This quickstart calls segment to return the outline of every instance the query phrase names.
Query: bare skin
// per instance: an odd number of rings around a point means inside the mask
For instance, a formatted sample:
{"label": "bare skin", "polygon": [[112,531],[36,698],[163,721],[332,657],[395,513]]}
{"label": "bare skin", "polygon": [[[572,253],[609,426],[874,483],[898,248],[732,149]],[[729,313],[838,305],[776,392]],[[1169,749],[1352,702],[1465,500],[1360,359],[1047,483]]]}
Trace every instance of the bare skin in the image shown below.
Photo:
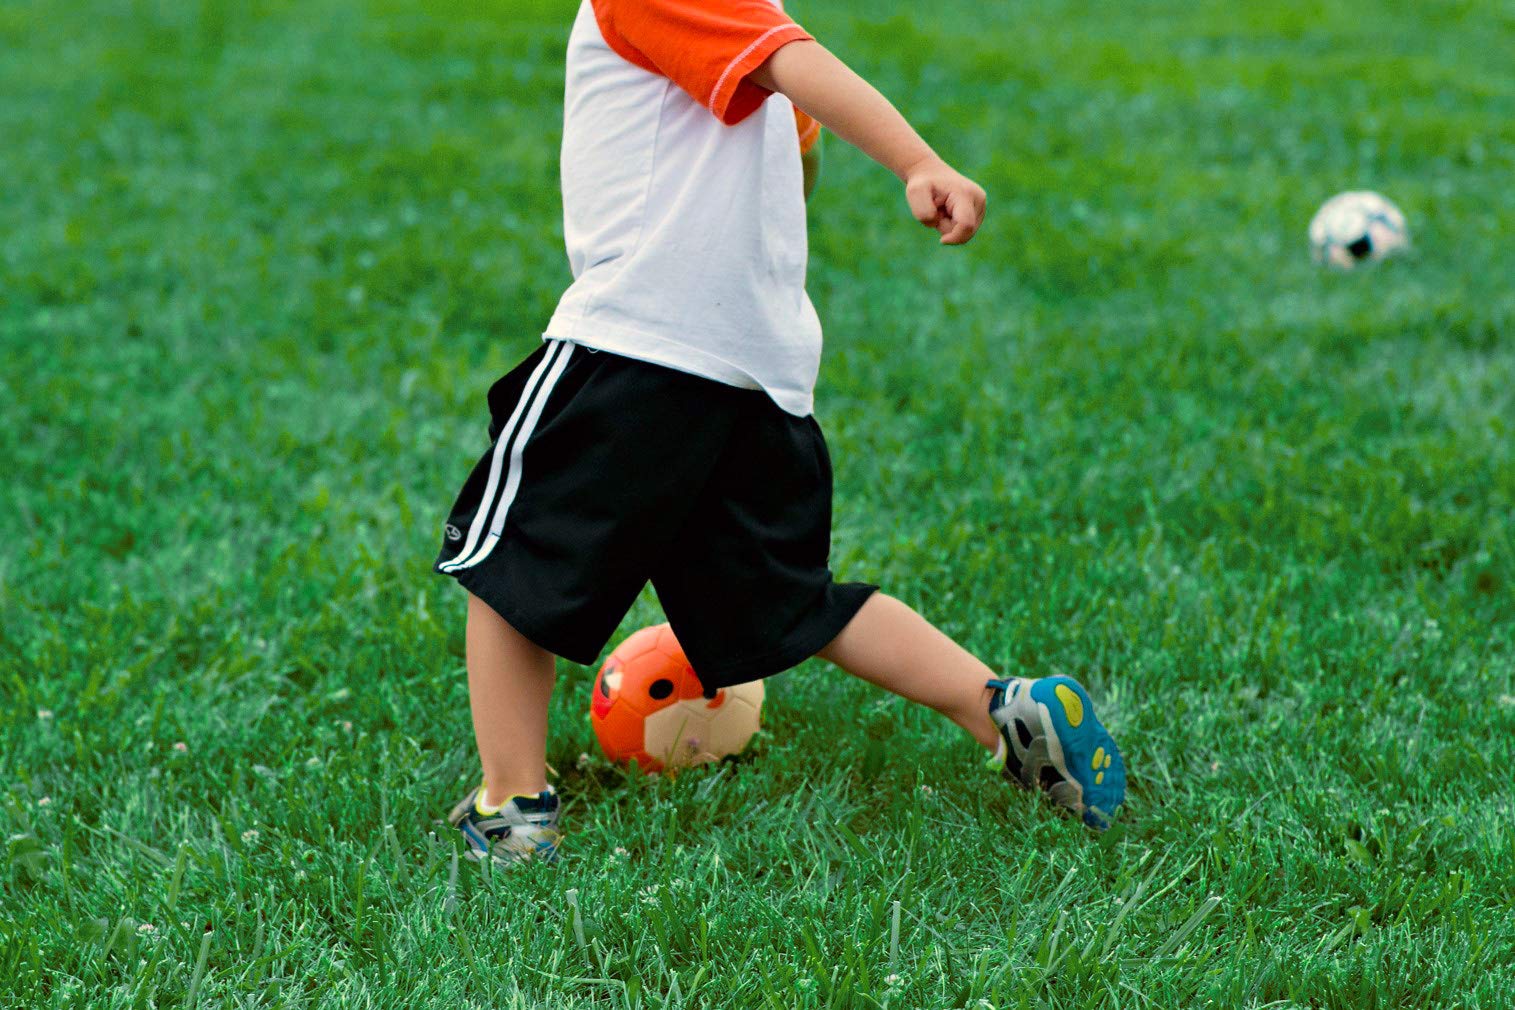
{"label": "bare skin", "polygon": [[999,734],[988,714],[989,691],[985,684],[996,673],[904,603],[881,593],[873,594],[840,634],[817,654],[859,678],[909,700],[923,704],[948,717],[986,748],[995,749]]}
{"label": "bare skin", "polygon": [[796,41],[780,48],[749,76],[752,81],[770,90],[782,93],[807,114],[895,174],[904,183],[907,202],[917,221],[940,232],[942,244],[955,245],[968,242],[981,226],[987,200],[982,188],[952,168],[926,143],[884,96],[816,41]]}
{"label": "bare skin", "polygon": [[470,705],[486,788],[481,802],[490,806],[502,804],[513,794],[535,795],[546,787],[546,748],[548,705],[555,681],[555,657],[523,636],[483,601],[468,594],[467,659]]}

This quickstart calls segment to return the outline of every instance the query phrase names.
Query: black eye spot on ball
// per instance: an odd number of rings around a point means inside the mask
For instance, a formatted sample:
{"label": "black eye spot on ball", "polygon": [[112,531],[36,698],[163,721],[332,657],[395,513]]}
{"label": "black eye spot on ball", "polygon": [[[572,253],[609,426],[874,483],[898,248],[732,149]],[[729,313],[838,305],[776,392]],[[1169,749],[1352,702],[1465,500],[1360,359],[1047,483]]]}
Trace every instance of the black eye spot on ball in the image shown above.
{"label": "black eye spot on ball", "polygon": [[656,700],[661,700],[670,696],[673,692],[674,686],[671,680],[664,678],[660,678],[652,683],[649,687],[649,693],[652,698]]}
{"label": "black eye spot on ball", "polygon": [[1349,253],[1356,259],[1363,259],[1370,255],[1372,251],[1372,244],[1370,236],[1364,235],[1345,246]]}
{"label": "black eye spot on ball", "polygon": [[[597,685],[602,695],[608,698],[610,693],[608,684],[606,680],[606,676],[602,675],[598,680]],[[618,672],[611,669],[606,674]]]}

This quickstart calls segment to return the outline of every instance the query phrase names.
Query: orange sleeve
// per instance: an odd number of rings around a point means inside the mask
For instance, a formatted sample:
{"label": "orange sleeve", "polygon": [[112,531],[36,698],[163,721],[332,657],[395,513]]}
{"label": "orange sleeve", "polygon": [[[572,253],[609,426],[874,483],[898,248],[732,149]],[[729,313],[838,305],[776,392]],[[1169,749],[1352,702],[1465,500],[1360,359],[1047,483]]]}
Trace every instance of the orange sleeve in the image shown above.
{"label": "orange sleeve", "polygon": [[794,110],[798,137],[802,154],[807,154],[819,138],[821,127],[817,121],[796,107]]}
{"label": "orange sleeve", "polygon": [[770,0],[592,0],[595,17],[610,49],[639,67],[665,76],[728,125],[736,124],[756,110],[771,93],[746,78],[784,44],[813,38]]}

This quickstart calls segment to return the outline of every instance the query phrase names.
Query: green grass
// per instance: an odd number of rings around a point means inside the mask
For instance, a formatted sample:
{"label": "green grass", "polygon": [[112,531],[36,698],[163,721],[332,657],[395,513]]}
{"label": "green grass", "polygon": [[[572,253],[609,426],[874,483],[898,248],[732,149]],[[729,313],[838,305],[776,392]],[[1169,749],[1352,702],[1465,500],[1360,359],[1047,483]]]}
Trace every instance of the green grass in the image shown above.
{"label": "green grass", "polygon": [[[564,666],[550,749],[571,832],[564,863],[490,877],[463,863],[438,818],[472,779],[459,590],[427,571],[447,504],[484,440],[484,389],[532,346],[568,276],[560,244],[556,160],[566,0],[460,3],[108,0],[63,4],[0,7],[0,793],[0,1007],[711,1007],[1508,1007],[1515,1003],[1515,808],[1515,290],[1515,9],[1508,3],[949,3],[922,7],[794,0],[792,11],[890,94],[992,195],[988,227],[968,250],[942,251],[909,218],[891,177],[834,143],[812,213],[812,293],[829,333],[817,403],[837,462],[836,570],[882,583],[1003,669],[1081,676],[1125,746],[1135,783],[1121,828],[1101,838],[985,778],[971,746],[935,718],[813,662],[772,682],[765,731],[749,761],[666,780],[630,779],[598,760],[586,716],[590,670]],[[1321,274],[1303,249],[1308,215],[1331,192],[1368,185],[1392,195],[1412,220],[1414,254],[1360,275]],[[648,596],[622,630],[659,618]]]}

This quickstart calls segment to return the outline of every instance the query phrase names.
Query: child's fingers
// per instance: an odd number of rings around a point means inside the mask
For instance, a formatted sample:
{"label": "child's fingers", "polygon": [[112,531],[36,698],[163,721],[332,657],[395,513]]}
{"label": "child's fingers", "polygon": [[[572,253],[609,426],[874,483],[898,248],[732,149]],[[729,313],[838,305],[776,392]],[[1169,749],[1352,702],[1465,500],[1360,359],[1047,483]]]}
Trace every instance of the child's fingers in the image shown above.
{"label": "child's fingers", "polygon": [[938,227],[942,216],[933,187],[929,185],[906,186],[906,197],[913,216],[923,225],[929,227]]}
{"label": "child's fingers", "polygon": [[949,226],[942,230],[941,244],[953,245],[966,243],[976,232],[978,224],[967,221],[959,221],[953,220]]}
{"label": "child's fingers", "polygon": [[906,196],[913,215],[922,225],[934,228],[940,233],[942,243],[952,245],[966,243],[977,232],[983,216],[984,204],[984,192],[973,183],[948,169],[934,175],[929,174],[911,180],[906,186]]}
{"label": "child's fingers", "polygon": [[950,222],[950,227],[942,228],[941,243],[952,245],[965,243],[976,233],[982,221],[983,207],[981,201],[973,194],[962,190],[949,193],[944,203],[944,222]]}

